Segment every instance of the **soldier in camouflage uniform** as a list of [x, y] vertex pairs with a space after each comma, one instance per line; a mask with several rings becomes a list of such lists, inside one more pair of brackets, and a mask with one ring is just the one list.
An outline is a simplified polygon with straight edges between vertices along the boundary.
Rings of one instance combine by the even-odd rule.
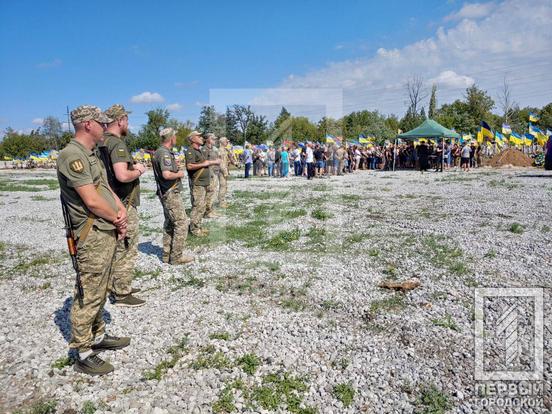
[[112, 121], [108, 126], [104, 136], [103, 146], [105, 146], [108, 156], [105, 160], [113, 165], [107, 170], [113, 172], [114, 176], [110, 180], [112, 188], [126, 207], [128, 220], [127, 233], [127, 238], [118, 242], [115, 261], [113, 265], [113, 273], [111, 291], [115, 305], [136, 307], [143, 305], [145, 301], [134, 296], [139, 290], [131, 287], [135, 264], [138, 256], [139, 220], [137, 209], [140, 203], [140, 183], [139, 178], [145, 171], [145, 167], [141, 164], [135, 164], [124, 139], [128, 132], [128, 111], [121, 105], [115, 104], [104, 112]]
[[81, 275], [81, 280], [84, 293], [82, 309], [79, 305], [75, 295], [71, 310], [71, 337], [70, 347], [78, 350], [78, 358], [74, 365], [76, 371], [92, 375], [104, 375], [114, 370], [113, 366], [97, 356], [98, 351], [119, 349], [128, 346], [131, 338], [120, 338], [108, 335], [105, 331], [105, 323], [103, 319], [103, 310], [112, 276], [112, 264], [115, 254], [117, 238], [121, 239], [126, 236], [127, 217], [125, 207], [109, 187], [105, 170], [95, 151], [96, 144], [101, 141], [106, 123], [112, 122], [98, 107], [85, 105], [77, 108], [70, 113], [75, 130], [75, 136], [60, 153], [57, 160], [57, 173], [63, 203], [67, 206], [72, 226], [77, 242], [77, 260]]
[[158, 188], [158, 194], [163, 208], [165, 219], [163, 230], [163, 262], [175, 265], [190, 263], [195, 259], [191, 256], [183, 254], [184, 246], [187, 238], [188, 232], [189, 221], [185, 211], [181, 193], [183, 189], [181, 180], [184, 176], [184, 171], [179, 170], [175, 157], [171, 150], [176, 143], [176, 132], [171, 128], [165, 128], [160, 133], [162, 144], [155, 152], [152, 161]]
[[220, 165], [220, 159], [212, 160], [207, 160], [200, 149], [203, 144], [203, 138], [199, 132], [193, 131], [188, 138], [191, 144], [186, 153], [186, 166], [191, 182], [193, 200], [190, 229], [193, 235], [200, 237], [207, 235], [207, 231], [201, 228], [201, 222], [206, 210], [206, 195], [210, 182], [210, 176], [209, 167], [213, 165]]
[[[217, 197], [219, 184], [219, 178], [220, 168], [218, 164], [214, 164], [209, 167], [210, 182], [206, 192], [205, 205], [206, 203], [204, 217], [207, 218], [216, 218], [217, 216], [213, 208], [213, 205]], [[219, 160], [218, 148], [215, 147], [216, 137], [212, 132], [205, 135], [205, 145], [201, 148], [206, 160]]]
[[229, 164], [235, 165], [233, 155], [228, 147], [229, 143], [228, 139], [225, 137], [221, 137], [220, 140], [219, 153], [219, 157], [221, 161], [220, 168], [219, 178], [218, 201], [220, 208], [227, 208], [228, 206], [226, 202], [227, 186], [227, 182], [229, 174]]

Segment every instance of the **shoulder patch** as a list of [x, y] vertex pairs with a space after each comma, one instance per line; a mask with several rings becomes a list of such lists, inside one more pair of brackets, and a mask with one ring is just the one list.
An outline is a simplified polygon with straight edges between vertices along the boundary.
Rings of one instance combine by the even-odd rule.
[[84, 171], [84, 164], [82, 160], [78, 159], [73, 161], [69, 164], [70, 169], [77, 173], [80, 173]]
[[123, 156], [127, 155], [126, 154], [126, 152], [123, 148], [119, 148], [117, 151], [118, 155]]
[[170, 155], [165, 155], [163, 161], [164, 165], [166, 166], [170, 166], [172, 165], [172, 161]]

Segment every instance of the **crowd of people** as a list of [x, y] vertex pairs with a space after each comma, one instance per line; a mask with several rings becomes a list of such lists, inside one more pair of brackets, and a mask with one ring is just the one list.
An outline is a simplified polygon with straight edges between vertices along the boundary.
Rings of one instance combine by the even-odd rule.
[[304, 176], [309, 178], [333, 175], [340, 175], [358, 170], [373, 170], [418, 169], [423, 172], [432, 169], [438, 170], [459, 167], [466, 171], [482, 165], [482, 157], [491, 155], [491, 151], [487, 147], [478, 145], [474, 142], [434, 144], [426, 141], [422, 141], [416, 144], [412, 142], [399, 144], [361, 146], [311, 143], [273, 147], [254, 147], [248, 144], [240, 157], [240, 163], [244, 164], [245, 179], [254, 176], [284, 177], [295, 176]]

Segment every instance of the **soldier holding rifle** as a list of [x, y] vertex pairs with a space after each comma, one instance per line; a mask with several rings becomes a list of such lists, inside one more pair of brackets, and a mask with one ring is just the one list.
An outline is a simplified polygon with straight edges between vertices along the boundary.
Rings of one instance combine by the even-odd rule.
[[194, 258], [183, 253], [184, 246], [187, 238], [188, 232], [189, 221], [185, 211], [181, 193], [183, 189], [181, 180], [184, 176], [184, 171], [179, 169], [174, 155], [171, 150], [176, 143], [176, 133], [174, 129], [170, 128], [166, 128], [160, 131], [161, 141], [161, 145], [154, 154], [152, 160], [152, 164], [158, 189], [157, 193], [160, 199], [163, 208], [165, 219], [163, 230], [163, 262], [169, 264], [178, 265], [192, 262]]

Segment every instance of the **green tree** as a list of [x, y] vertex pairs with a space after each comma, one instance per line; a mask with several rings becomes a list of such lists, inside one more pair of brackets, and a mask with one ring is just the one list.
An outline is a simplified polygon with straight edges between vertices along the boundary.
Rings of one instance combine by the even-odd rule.
[[33, 134], [20, 134], [14, 131], [9, 127], [3, 140], [0, 145], [2, 154], [14, 158], [26, 158], [32, 153], [39, 153], [47, 149], [48, 149], [48, 142], [43, 136], [35, 133]]
[[292, 117], [285, 107], [282, 107], [280, 113], [274, 122], [271, 133], [271, 140], [275, 142], [281, 142], [292, 139]]
[[267, 141], [269, 135], [268, 126], [268, 122], [265, 116], [259, 115], [253, 115], [250, 122], [248, 129], [248, 141], [254, 144], [258, 144], [263, 143]]
[[436, 93], [437, 91], [437, 85], [433, 83], [432, 87], [429, 105], [428, 116], [430, 119], [434, 119], [436, 115], [437, 105]]
[[465, 96], [468, 112], [473, 120], [476, 121], [477, 127], [482, 120], [489, 122], [491, 121], [491, 110], [494, 108], [495, 104], [492, 98], [483, 89], [479, 89], [475, 84], [466, 89], [466, 94]]
[[298, 142], [307, 141], [316, 139], [318, 130], [316, 125], [315, 125], [306, 117], [292, 117], [291, 122], [292, 140]]

